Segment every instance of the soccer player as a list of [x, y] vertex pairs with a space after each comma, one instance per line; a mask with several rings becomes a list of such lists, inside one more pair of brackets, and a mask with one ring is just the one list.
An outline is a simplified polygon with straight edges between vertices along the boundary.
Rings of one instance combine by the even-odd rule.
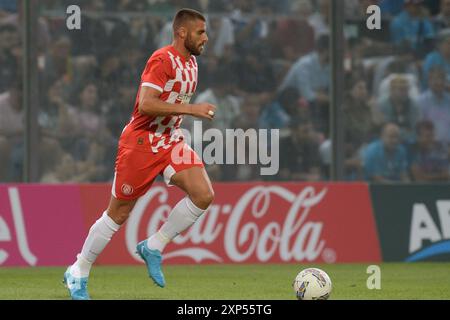
[[195, 57], [202, 53], [208, 40], [205, 19], [201, 13], [190, 9], [180, 9], [173, 20], [174, 40], [172, 44], [156, 51], [149, 59], [143, 72], [131, 120], [125, 127], [119, 141], [111, 199], [108, 208], [92, 226], [75, 263], [68, 268], [64, 275], [64, 281], [72, 298], [81, 300], [90, 299], [87, 289], [88, 276], [93, 263], [120, 227], [128, 218], [138, 198], [147, 192], [158, 175], [162, 175], [167, 185], [176, 185], [188, 195], [177, 203], [158, 232], [137, 245], [136, 251], [146, 264], [149, 276], [160, 287], [165, 287], [165, 280], [161, 269], [162, 253], [166, 245], [179, 234], [190, 227], [207, 209], [213, 200], [214, 194], [209, 178], [199, 157], [183, 140], [182, 134], [179, 128], [184, 115], [213, 120], [216, 107], [210, 103], [188, 104], [196, 89], [198, 71]]

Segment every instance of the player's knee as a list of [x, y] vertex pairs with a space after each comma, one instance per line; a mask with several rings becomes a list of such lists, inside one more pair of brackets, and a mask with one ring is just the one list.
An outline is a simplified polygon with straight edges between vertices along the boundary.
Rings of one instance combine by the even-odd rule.
[[126, 222], [127, 219], [129, 218], [130, 212], [124, 211], [120, 211], [115, 217], [115, 219], [112, 219], [119, 225], [121, 225]]
[[191, 199], [195, 205], [201, 209], [205, 209], [208, 208], [213, 201], [214, 199], [214, 192], [212, 189], [208, 188], [207, 190], [200, 192], [196, 192], [195, 194], [191, 195]]
[[126, 222], [126, 221], [129, 217], [131, 212], [131, 209], [127, 206], [119, 206], [119, 207], [112, 209], [113, 208], [108, 209], [108, 214], [111, 218], [116, 224], [121, 225]]

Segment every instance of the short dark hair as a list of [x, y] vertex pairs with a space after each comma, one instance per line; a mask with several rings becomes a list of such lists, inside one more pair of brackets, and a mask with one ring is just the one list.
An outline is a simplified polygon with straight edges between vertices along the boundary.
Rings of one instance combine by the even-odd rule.
[[199, 12], [193, 9], [186, 8], [182, 8], [184, 9], [181, 9], [177, 12], [173, 21], [173, 30], [175, 33], [177, 29], [183, 24], [187, 21], [201, 20], [205, 22], [206, 22], [206, 18]]

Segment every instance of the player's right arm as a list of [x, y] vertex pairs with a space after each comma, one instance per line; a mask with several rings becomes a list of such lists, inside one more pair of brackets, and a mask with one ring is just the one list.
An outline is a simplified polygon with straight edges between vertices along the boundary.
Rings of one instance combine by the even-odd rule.
[[140, 114], [149, 116], [188, 115], [200, 118], [203, 118], [212, 120], [214, 118], [209, 113], [210, 111], [215, 112], [216, 108], [214, 105], [208, 103], [190, 104], [176, 104], [164, 102], [160, 98], [161, 92], [155, 88], [142, 86], [139, 95], [139, 107], [138, 107]]
[[167, 82], [174, 78], [172, 63], [166, 54], [156, 54], [151, 57], [147, 63], [141, 78], [141, 86], [139, 96], [139, 104], [138, 109], [141, 114], [149, 116], [189, 115], [201, 118], [212, 119], [210, 112], [215, 112], [216, 107], [210, 104], [205, 103], [197, 104], [176, 104], [163, 101], [160, 97]]

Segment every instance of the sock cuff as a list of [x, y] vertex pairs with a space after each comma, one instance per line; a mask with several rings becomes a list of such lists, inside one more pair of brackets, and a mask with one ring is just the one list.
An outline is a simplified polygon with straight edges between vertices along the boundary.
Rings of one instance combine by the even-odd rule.
[[116, 232], [119, 230], [120, 227], [121, 226], [114, 222], [114, 220], [108, 215], [107, 211], [105, 211], [102, 216], [102, 217], [109, 228]]
[[189, 197], [186, 197], [185, 200], [187, 207], [191, 213], [195, 215], [196, 217], [200, 217], [207, 209], [203, 209], [205, 210], [199, 208], [193, 203]]

